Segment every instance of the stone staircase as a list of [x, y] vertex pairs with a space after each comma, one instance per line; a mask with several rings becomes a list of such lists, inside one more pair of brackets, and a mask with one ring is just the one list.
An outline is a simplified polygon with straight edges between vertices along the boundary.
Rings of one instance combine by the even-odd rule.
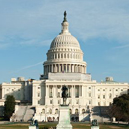
[[109, 116], [108, 115], [108, 108], [110, 107], [106, 106], [94, 106], [96, 107], [92, 107], [92, 119], [97, 119], [98, 122], [109, 122], [110, 120]]
[[17, 110], [16, 110], [14, 114], [13, 112], [12, 118], [11, 116], [10, 121], [22, 122], [22, 121], [26, 122], [32, 119], [35, 112], [35, 107], [31, 106], [17, 106]]

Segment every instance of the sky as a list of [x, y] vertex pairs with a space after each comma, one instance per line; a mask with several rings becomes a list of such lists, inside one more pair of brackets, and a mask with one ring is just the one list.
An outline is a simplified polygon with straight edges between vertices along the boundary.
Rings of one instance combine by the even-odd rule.
[[0, 0], [0, 83], [5, 82], [10, 82], [11, 78], [24, 77], [27, 79], [31, 78], [35, 79], [39, 79], [39, 75], [43, 73], [43, 62], [46, 61], [46, 54], [49, 48], [52, 41], [61, 31], [61, 23], [63, 20], [63, 14], [66, 9], [67, 12], [67, 19], [69, 23], [69, 29], [71, 34], [77, 38], [84, 53], [84, 59], [87, 63], [87, 73], [91, 73], [92, 79], [98, 81], [105, 80], [105, 77], [112, 76], [116, 82], [129, 82], [129, 0], [63, 0], [9, 0]]

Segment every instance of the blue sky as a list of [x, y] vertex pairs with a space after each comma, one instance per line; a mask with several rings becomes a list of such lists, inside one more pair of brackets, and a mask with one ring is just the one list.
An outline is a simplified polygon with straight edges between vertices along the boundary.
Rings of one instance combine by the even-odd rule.
[[115, 81], [124, 82], [129, 82], [129, 0], [67, 0], [63, 1], [59, 0], [0, 0], [0, 60], [0, 83], [5, 82], [10, 82], [11, 77], [16, 77], [23, 76], [27, 79], [32, 78], [38, 79], [43, 72], [42, 64], [46, 59], [46, 53], [49, 48], [51, 41], [60, 33], [61, 29], [61, 23], [63, 19], [63, 13], [66, 9], [68, 16], [67, 14], [67, 18], [69, 23], [69, 29], [72, 35], [76, 37], [80, 43], [82, 49], [84, 53], [84, 59], [88, 64], [87, 68], [87, 72], [92, 74], [92, 79], [98, 81], [105, 80], [105, 76], [113, 76]]

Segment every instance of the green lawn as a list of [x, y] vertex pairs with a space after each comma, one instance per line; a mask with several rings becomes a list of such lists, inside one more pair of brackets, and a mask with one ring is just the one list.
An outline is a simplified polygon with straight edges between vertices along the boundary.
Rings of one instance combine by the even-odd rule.
[[[6, 124], [0, 125], [0, 129], [28, 129], [29, 123], [27, 124], [28, 123], [23, 124], [25, 123], [17, 123], [13, 124]], [[114, 124], [110, 125], [105, 125], [101, 124], [99, 125], [100, 129], [129, 129], [129, 126], [125, 125], [112, 125]], [[73, 129], [90, 129], [90, 124], [80, 123], [72, 123], [73, 127]], [[44, 126], [51, 127], [51, 126], [54, 127], [58, 124], [52, 123], [43, 123], [45, 124], [41, 123], [43, 124], [39, 124], [39, 129], [43, 129]]]

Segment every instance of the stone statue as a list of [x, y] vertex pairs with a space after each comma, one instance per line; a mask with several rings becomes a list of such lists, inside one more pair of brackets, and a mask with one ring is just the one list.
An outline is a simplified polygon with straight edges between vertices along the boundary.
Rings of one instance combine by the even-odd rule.
[[64, 15], [64, 21], [62, 22], [67, 22], [66, 16], [67, 14], [65, 10]]
[[62, 95], [63, 101], [63, 105], [66, 105], [66, 101], [68, 97], [68, 88], [64, 85], [62, 88]]
[[38, 121], [33, 119], [32, 117], [32, 120], [30, 124], [31, 126], [35, 126], [38, 127]]
[[96, 119], [92, 120], [92, 126], [98, 126], [98, 123]]

